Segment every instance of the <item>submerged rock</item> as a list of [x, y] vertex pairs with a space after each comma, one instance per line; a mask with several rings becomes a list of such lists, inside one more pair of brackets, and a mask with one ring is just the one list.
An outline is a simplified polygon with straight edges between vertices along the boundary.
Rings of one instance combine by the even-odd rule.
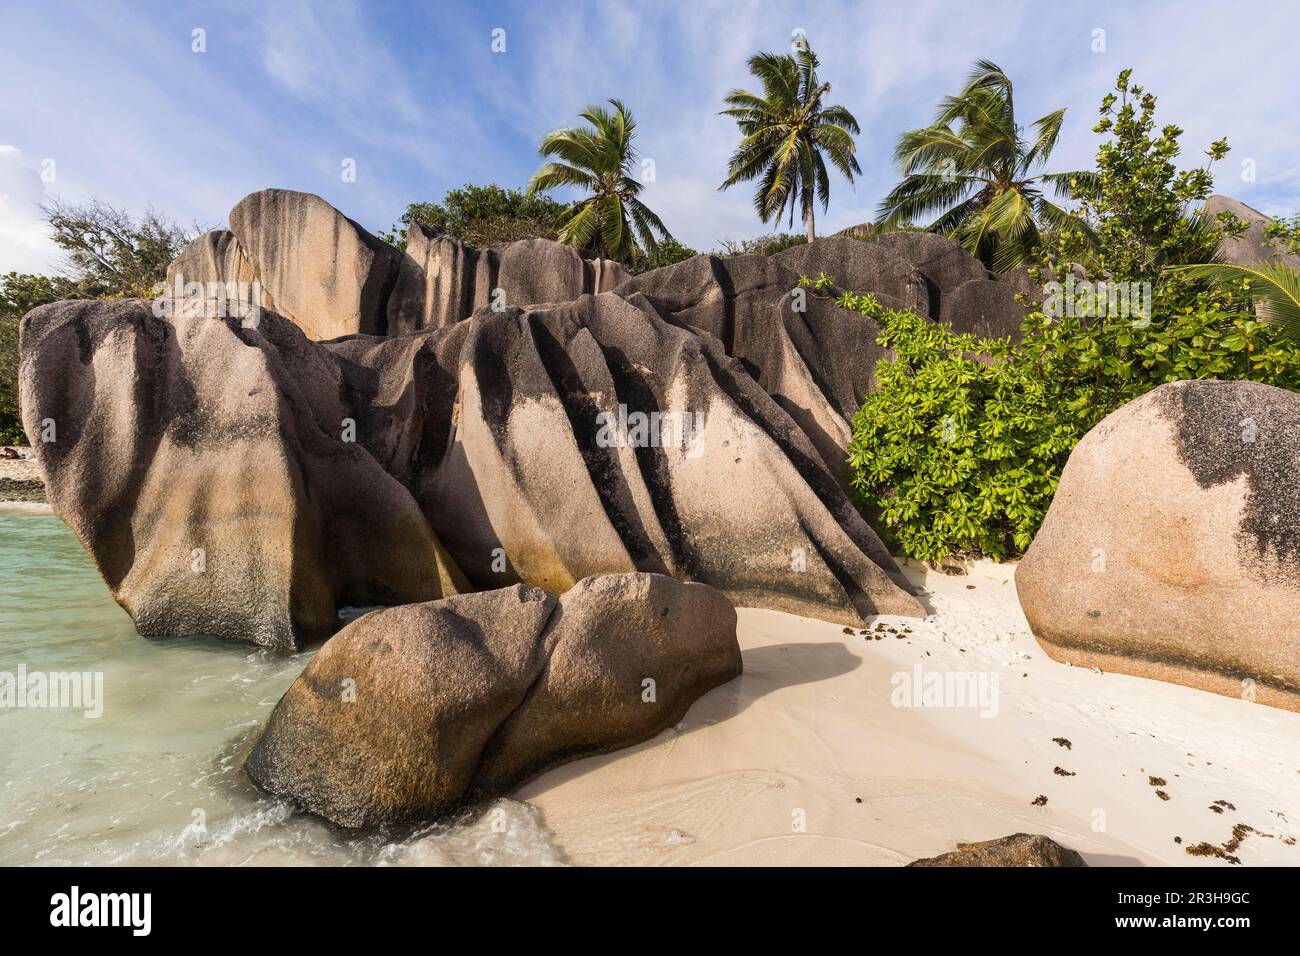
[[1300, 711], [1300, 656], [1296, 624], [1300, 611], [1300, 395], [1251, 382], [1187, 381], [1163, 385], [1106, 417], [1074, 448], [1041, 529], [1015, 573], [1019, 598], [1033, 632], [1048, 654], [1059, 661], [1173, 682]]
[[1087, 867], [1086, 863], [1078, 852], [1062, 846], [1046, 836], [1018, 833], [1006, 837], [975, 843], [957, 844], [956, 850], [935, 857], [919, 859], [906, 865], [910, 867]]
[[277, 704], [246, 765], [251, 778], [262, 787], [342, 826], [362, 827], [435, 818], [473, 799], [505, 793], [531, 777], [571, 760], [630, 746], [675, 725], [698, 696], [742, 673], [735, 612], [721, 595], [707, 587], [648, 573], [587, 578], [558, 600], [540, 589], [518, 586], [370, 613], [354, 622], [327, 643]]

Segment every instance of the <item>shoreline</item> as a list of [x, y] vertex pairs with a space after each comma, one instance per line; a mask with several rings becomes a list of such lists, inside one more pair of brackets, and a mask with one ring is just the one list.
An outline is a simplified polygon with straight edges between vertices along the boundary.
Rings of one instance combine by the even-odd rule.
[[[559, 767], [524, 785], [507, 799], [521, 803], [561, 860], [576, 865], [900, 865], [1015, 832], [1042, 834], [1081, 854], [1090, 866], [1205, 865], [1300, 865], [1300, 799], [1294, 787], [1300, 768], [1300, 715], [1179, 685], [1057, 663], [1034, 640], [1016, 599], [1014, 562], [964, 561], [937, 571], [900, 558], [929, 615], [924, 619], [880, 616], [858, 629], [764, 609], [738, 608], [744, 674], [700, 698], [677, 726], [640, 745]], [[975, 697], [927, 706], [923, 686], [932, 675], [975, 675]], [[47, 503], [0, 502], [0, 514], [53, 514]], [[1234, 827], [1245, 827], [1246, 838], [1233, 846]]]

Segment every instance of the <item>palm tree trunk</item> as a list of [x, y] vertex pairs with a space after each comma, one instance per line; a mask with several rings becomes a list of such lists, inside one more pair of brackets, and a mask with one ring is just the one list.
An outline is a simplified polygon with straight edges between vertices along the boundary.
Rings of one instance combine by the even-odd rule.
[[811, 190], [805, 190], [803, 194], [803, 214], [806, 227], [806, 236], [809, 243], [813, 242], [815, 238], [815, 226], [814, 203]]

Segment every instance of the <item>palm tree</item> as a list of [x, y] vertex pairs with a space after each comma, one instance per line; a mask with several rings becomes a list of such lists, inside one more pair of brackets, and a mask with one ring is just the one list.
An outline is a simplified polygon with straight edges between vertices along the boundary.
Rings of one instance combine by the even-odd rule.
[[753, 201], [762, 223], [781, 216], [788, 204], [792, 225], [796, 208], [800, 209], [809, 242], [815, 238], [814, 202], [819, 197], [824, 211], [828, 208], [830, 185], [823, 153], [850, 182], [861, 171], [856, 158], [853, 136], [860, 132], [856, 118], [843, 106], [822, 104], [831, 87], [817, 77], [819, 60], [805, 44], [794, 54], [759, 53], [748, 60], [749, 71], [763, 83], [763, 96], [739, 89], [733, 90], [724, 100], [729, 107], [720, 114], [734, 117], [744, 138], [730, 159], [727, 178], [720, 188], [724, 190], [739, 182], [760, 179]]
[[625, 261], [642, 249], [653, 251], [659, 240], [672, 238], [660, 218], [637, 198], [643, 185], [632, 175], [637, 158], [633, 143], [637, 124], [624, 104], [616, 99], [609, 99], [613, 112], [601, 106], [589, 106], [579, 114], [589, 125], [555, 130], [542, 139], [538, 152], [551, 160], [535, 173], [528, 184], [528, 196], [567, 185], [589, 191], [589, 195], [569, 205], [560, 216], [559, 241]]
[[937, 216], [927, 228], [954, 238], [970, 253], [1001, 272], [1024, 263], [1044, 233], [1071, 227], [1088, 234], [1087, 225], [1043, 196], [1043, 185], [1051, 185], [1057, 197], [1068, 197], [1072, 181], [1081, 182], [1096, 178], [1093, 172], [1033, 174], [1034, 169], [1046, 163], [1056, 143], [1066, 110], [1057, 110], [1033, 121], [1034, 141], [1027, 144], [1015, 119], [1012, 82], [996, 64], [982, 59], [976, 63], [961, 94], [943, 99], [933, 125], [902, 134], [894, 154], [904, 178], [881, 202], [879, 213], [886, 228], [913, 224], [914, 220]]

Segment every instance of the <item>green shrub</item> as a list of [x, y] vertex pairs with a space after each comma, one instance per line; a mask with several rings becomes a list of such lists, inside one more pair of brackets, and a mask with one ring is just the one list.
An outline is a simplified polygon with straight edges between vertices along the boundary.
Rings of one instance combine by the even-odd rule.
[[19, 324], [22, 316], [36, 307], [76, 295], [78, 290], [75, 284], [66, 278], [10, 272], [0, 277], [0, 444], [26, 444], [20, 419], [18, 387], [19, 347]]
[[1278, 327], [1257, 321], [1251, 313], [1231, 309], [1231, 301], [1204, 292], [1191, 307], [1148, 325], [1130, 320], [1030, 314], [1021, 344], [954, 334], [949, 327], [904, 311], [881, 310], [870, 296], [846, 294], [838, 304], [875, 318], [883, 327], [878, 342], [896, 353], [877, 367], [878, 390], [868, 396], [855, 418], [848, 454], [849, 479], [861, 505], [891, 548], [909, 557], [934, 561], [953, 554], [981, 554], [1000, 559], [1019, 555], [1028, 547], [1047, 510], [1069, 453], [1081, 437], [1108, 413], [1164, 382], [1201, 378], [1246, 379], [1300, 391], [1300, 350]]
[[21, 426], [18, 396], [18, 317], [0, 314], [0, 445], [26, 444]]
[[698, 255], [699, 251], [684, 245], [675, 239], [669, 238], [658, 242], [654, 250], [638, 250], [627, 265], [630, 271], [635, 274], [650, 271], [680, 262]]
[[[1071, 178], [1077, 216], [1089, 229], [1060, 228], [1033, 275], [1063, 284], [1044, 286], [1043, 308], [1027, 315], [1019, 344], [962, 336], [913, 314], [880, 310], [869, 296], [845, 295], [840, 305], [877, 318], [883, 327], [879, 342], [896, 353], [877, 367], [878, 390], [867, 398], [855, 419], [847, 463], [853, 489], [886, 541], [905, 555], [928, 561], [971, 552], [1004, 559], [1024, 552], [1041, 523], [1069, 454], [1080, 438], [1107, 414], [1165, 382], [1193, 379], [1249, 380], [1300, 391], [1300, 345], [1288, 340], [1284, 328], [1258, 321], [1240, 288], [1211, 288], [1171, 266], [1206, 260], [1223, 234], [1240, 234], [1244, 223], [1209, 220], [1188, 210], [1208, 196], [1214, 183], [1207, 166], [1178, 171], [1180, 127], [1155, 125], [1156, 97], [1132, 83], [1127, 69], [1102, 101], [1096, 132], [1109, 137], [1098, 149], [1096, 169]], [[1096, 296], [1096, 281], [1121, 282], [1141, 310], [1113, 309], [1107, 296]], [[1210, 164], [1224, 156], [1229, 147], [1220, 139], [1206, 149]], [[1071, 262], [1084, 265], [1089, 282], [1071, 285]], [[1269, 234], [1285, 242], [1289, 236], [1285, 222]], [[1047, 293], [1073, 288], [1071, 302]]]
[[868, 298], [850, 294], [840, 298], [840, 305], [875, 317], [882, 327], [878, 342], [897, 354], [877, 366], [878, 390], [869, 395], [855, 418], [848, 456], [850, 480], [858, 499], [891, 549], [914, 558], [934, 561], [955, 553], [979, 553], [1001, 558], [1024, 551], [1041, 521], [1056, 487], [1061, 463], [1082, 433], [1080, 423], [1059, 414], [1049, 399], [1049, 391], [1027, 363], [1016, 361], [1006, 342], [955, 334], [950, 327], [902, 310], [881, 310]]
[[775, 233], [742, 240], [721, 240], [720, 249], [716, 254], [725, 257], [748, 255], [772, 255], [790, 247], [807, 243], [807, 238], [805, 234]]
[[380, 230], [380, 238], [404, 252], [407, 228], [414, 220], [480, 247], [537, 236], [555, 239], [557, 234], [556, 220], [565, 206], [545, 196], [535, 195], [493, 184], [482, 186], [467, 184], [461, 188], [448, 191], [441, 203], [421, 202], [410, 203], [390, 233]]

